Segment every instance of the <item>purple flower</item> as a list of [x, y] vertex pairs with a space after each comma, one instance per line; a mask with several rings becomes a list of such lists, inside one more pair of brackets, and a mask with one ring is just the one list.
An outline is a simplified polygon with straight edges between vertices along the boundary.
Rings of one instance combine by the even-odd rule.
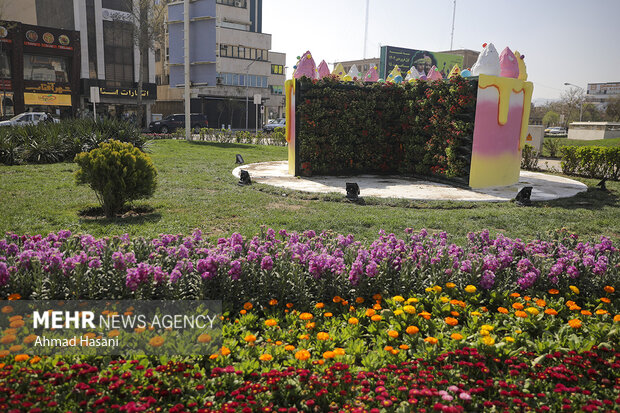
[[5, 262], [0, 261], [0, 286], [3, 286], [7, 284], [9, 280], [10, 276], [10, 275], [9, 271]]
[[480, 283], [481, 288], [486, 289], [490, 289], [494, 286], [495, 282], [495, 274], [491, 271], [486, 269], [483, 273]]
[[373, 261], [371, 261], [366, 267], [366, 272], [367, 276], [371, 278], [375, 277], [378, 273], [378, 269], [377, 264]]
[[567, 273], [571, 278], [575, 278], [579, 277], [579, 271], [576, 266], [572, 265], [571, 265], [566, 269]]
[[242, 272], [241, 267], [241, 261], [237, 260], [235, 260], [231, 262], [231, 267], [229, 271], [228, 270], [228, 275], [234, 280], [238, 280], [240, 277]]
[[461, 262], [460, 269], [463, 272], [467, 273], [471, 273], [472, 267], [471, 261], [469, 260], [465, 260]]
[[271, 257], [272, 256], [267, 255], [265, 256], [264, 256], [261, 262], [261, 268], [262, 270], [271, 271], [273, 268], [273, 261]]

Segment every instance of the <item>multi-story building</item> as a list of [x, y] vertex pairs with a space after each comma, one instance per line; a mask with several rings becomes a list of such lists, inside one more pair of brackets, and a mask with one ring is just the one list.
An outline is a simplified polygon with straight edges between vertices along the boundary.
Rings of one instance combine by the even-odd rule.
[[586, 93], [586, 102], [594, 103], [597, 107], [606, 108], [608, 101], [614, 97], [620, 96], [620, 82], [608, 82], [604, 83], [588, 83]]
[[[214, 84], [202, 85], [192, 85], [191, 104], [191, 113], [206, 113], [211, 127], [254, 128], [258, 123], [259, 127], [269, 118], [281, 117], [284, 112], [284, 98], [283, 89], [286, 73], [285, 54], [271, 51], [271, 35], [262, 32], [262, 0], [214, 0], [216, 2], [215, 13], [215, 24], [216, 42], [206, 41], [204, 47], [211, 47], [215, 43], [215, 62], [216, 80]], [[168, 37], [166, 43], [155, 49], [157, 93], [158, 99], [153, 109], [153, 113], [164, 115], [183, 112], [183, 88], [170, 84], [170, 58]], [[254, 105], [254, 95], [260, 95], [260, 105]]]
[[[13, 20], [25, 24], [78, 32], [79, 36], [75, 43], [79, 48], [79, 59], [66, 66], [69, 73], [76, 72], [78, 83], [79, 91], [71, 90], [77, 96], [72, 103], [73, 115], [92, 116], [91, 87], [97, 87], [101, 101], [96, 106], [97, 116], [120, 118], [134, 116], [137, 112], [137, 81], [139, 77], [139, 49], [134, 43], [134, 25], [128, 21], [131, 10], [131, 2], [124, 0], [6, 0], [2, 12], [2, 19]], [[149, 119], [150, 108], [156, 98], [155, 71], [154, 52], [145, 51], [144, 65], [146, 72], [143, 82], [143, 100], [145, 120]], [[46, 47], [46, 55], [51, 56], [58, 55], [58, 59], [66, 58], [67, 50], [60, 48], [55, 49]], [[57, 80], [46, 85], [53, 90], [61, 86]], [[15, 97], [16, 109], [19, 98]]]

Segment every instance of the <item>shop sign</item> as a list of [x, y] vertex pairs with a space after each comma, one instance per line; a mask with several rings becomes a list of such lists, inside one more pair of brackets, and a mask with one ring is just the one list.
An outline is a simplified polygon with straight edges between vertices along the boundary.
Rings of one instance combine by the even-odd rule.
[[58, 30], [37, 28], [30, 26], [32, 28], [26, 31], [24, 45], [45, 48], [67, 50], [73, 50], [70, 37], [66, 34]]
[[35, 93], [38, 92], [47, 92], [57, 94], [71, 94], [71, 87], [64, 85], [58, 85], [54, 82], [45, 82], [47, 83], [42, 83], [35, 85], [25, 85], [24, 89], [29, 92]]
[[[99, 92], [101, 97], [116, 97], [133, 98], [137, 97], [138, 92], [136, 88], [112, 88], [100, 87]], [[142, 91], [142, 98], [155, 98], [151, 96], [150, 89], [144, 88]]]
[[62, 106], [71, 106], [71, 95], [63, 94], [53, 94], [31, 93], [24, 93], [24, 103], [27, 105], [39, 105]]
[[12, 90], [12, 81], [9, 79], [0, 79], [0, 90]]

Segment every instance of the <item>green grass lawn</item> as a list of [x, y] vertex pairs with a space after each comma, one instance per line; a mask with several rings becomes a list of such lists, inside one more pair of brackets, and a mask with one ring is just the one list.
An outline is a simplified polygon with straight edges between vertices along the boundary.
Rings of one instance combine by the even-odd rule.
[[[594, 146], [611, 147], [615, 147], [620, 146], [620, 138], [607, 139], [589, 140], [581, 140], [562, 138], [549, 137], [545, 137], [543, 142], [549, 142], [556, 143], [560, 146]], [[548, 148], [543, 145], [543, 156], [550, 156]], [[559, 157], [559, 154], [555, 155]]]
[[587, 239], [605, 235], [620, 239], [620, 213], [618, 201], [620, 182], [608, 182], [609, 193], [594, 188], [598, 181], [578, 178], [590, 187], [589, 191], [569, 199], [538, 203], [531, 207], [518, 207], [513, 203], [427, 202], [415, 201], [366, 199], [367, 205], [349, 204], [341, 195], [320, 195], [294, 192], [256, 184], [249, 187], [239, 187], [231, 172], [235, 165], [235, 154], [241, 153], [246, 163], [287, 159], [287, 149], [283, 147], [160, 140], [151, 145], [151, 155], [158, 170], [158, 187], [153, 197], [135, 204], [152, 208], [150, 213], [113, 219], [89, 218], [79, 213], [97, 205], [94, 192], [85, 186], [76, 186], [74, 181], [75, 163], [44, 165], [0, 166], [0, 231], [32, 234], [69, 229], [74, 232], [90, 233], [98, 237], [127, 233], [149, 237], [164, 233], [188, 233], [197, 227], [213, 239], [236, 231], [250, 237], [260, 231], [261, 225], [290, 231], [325, 230], [354, 234], [359, 239], [374, 239], [380, 229], [399, 234], [407, 227], [436, 231], [443, 230], [452, 235], [451, 240], [462, 242], [468, 232], [489, 229], [492, 233], [501, 232], [510, 237], [532, 238], [543, 233], [564, 227]]

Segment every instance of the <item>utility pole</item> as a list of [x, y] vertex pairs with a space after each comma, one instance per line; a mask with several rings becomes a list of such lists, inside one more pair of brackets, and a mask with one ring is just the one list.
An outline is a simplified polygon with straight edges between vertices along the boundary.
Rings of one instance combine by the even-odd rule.
[[367, 42], [368, 32], [369, 12], [369, 0], [367, 0], [366, 3], [366, 8], [365, 27], [364, 42], [363, 49], [364, 47], [363, 54], [363, 58], [365, 61], [366, 57]]
[[191, 140], [191, 124], [190, 101], [190, 57], [189, 52], [190, 42], [189, 40], [190, 36], [189, 0], [184, 0], [184, 93], [185, 115], [185, 137], [187, 141]]
[[450, 49], [452, 52], [453, 48], [453, 42], [454, 32], [455, 22], [456, 4], [456, 0], [454, 0], [453, 11], [453, 17], [451, 35], [451, 40]]

